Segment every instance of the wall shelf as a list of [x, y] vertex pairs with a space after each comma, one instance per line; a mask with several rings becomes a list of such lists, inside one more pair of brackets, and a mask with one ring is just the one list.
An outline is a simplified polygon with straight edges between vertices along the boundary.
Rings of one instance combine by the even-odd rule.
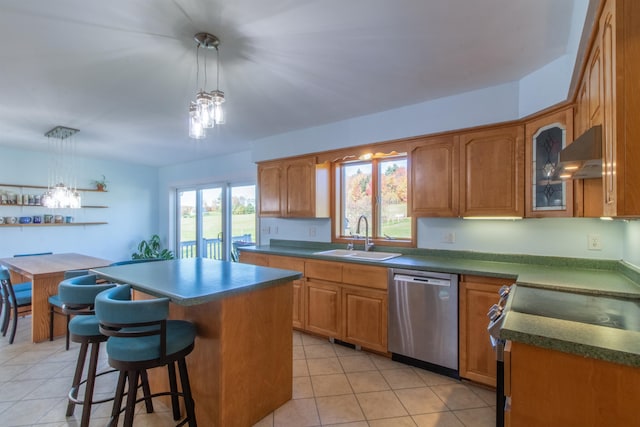
[[[0, 183], [0, 187], [5, 187], [24, 188], [41, 189], [45, 190], [49, 188], [50, 187], [44, 186], [28, 185], [14, 184], [10, 184]], [[77, 191], [86, 192], [109, 192], [105, 190], [99, 190], [95, 188], [77, 188]]]
[[[104, 221], [92, 221], [91, 215], [87, 212], [81, 211], [84, 209], [105, 209], [109, 207], [105, 205], [91, 204], [83, 205], [79, 208], [75, 209], [69, 208], [59, 209], [49, 208], [40, 204], [30, 203], [22, 203], [30, 199], [34, 199], [39, 201], [39, 195], [48, 189], [47, 186], [12, 184], [0, 183], [0, 192], [2, 196], [0, 203], [0, 210], [4, 210], [4, 219], [8, 216], [14, 217], [19, 220], [20, 217], [41, 217], [42, 223], [18, 223], [13, 224], [1, 223], [0, 227], [37, 227], [70, 226], [102, 225], [109, 223]], [[44, 222], [44, 217], [50, 214], [54, 216], [64, 213], [64, 216], [68, 216], [72, 212], [78, 212], [73, 219], [79, 221], [67, 223]], [[84, 193], [106, 193], [106, 191], [93, 188], [78, 188], [76, 191]], [[21, 208], [18, 212], [14, 209], [5, 210], [4, 207], [13, 208]], [[10, 216], [9, 212], [16, 212]], [[91, 203], [94, 200], [86, 200]], [[82, 221], [86, 219], [90, 221]]]
[[108, 222], [74, 222], [72, 223], [45, 223], [35, 224], [31, 223], [27, 224], [22, 224], [18, 223], [14, 224], [0, 224], [0, 227], [40, 227], [63, 226], [74, 226], [97, 225], [101, 225], [108, 224]]

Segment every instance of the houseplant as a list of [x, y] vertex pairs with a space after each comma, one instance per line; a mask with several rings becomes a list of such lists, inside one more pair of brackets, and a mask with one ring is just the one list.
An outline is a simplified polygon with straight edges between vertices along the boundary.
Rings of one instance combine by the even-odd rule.
[[143, 240], [138, 244], [137, 249], [139, 251], [132, 254], [132, 259], [173, 259], [174, 257], [173, 252], [167, 249], [162, 249], [161, 246], [160, 238], [156, 233], [148, 240]]
[[108, 181], [106, 179], [105, 175], [101, 175], [102, 177], [102, 179], [98, 180], [94, 180], [93, 182], [96, 187], [97, 190], [100, 191], [106, 191], [107, 189], [107, 185]]

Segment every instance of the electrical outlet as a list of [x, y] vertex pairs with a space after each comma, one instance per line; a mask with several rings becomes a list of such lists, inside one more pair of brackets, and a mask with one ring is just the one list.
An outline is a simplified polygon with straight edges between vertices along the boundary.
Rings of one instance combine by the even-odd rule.
[[451, 231], [446, 231], [448, 232], [444, 232], [442, 236], [442, 242], [445, 243], [455, 243], [455, 232]]
[[264, 226], [266, 227], [262, 227], [261, 231], [263, 235], [269, 235], [271, 233], [271, 229], [270, 226]]
[[315, 237], [316, 235], [316, 227], [309, 227], [309, 236], [311, 237]]
[[602, 250], [602, 243], [601, 238], [599, 234], [588, 234], [587, 239], [588, 237], [588, 242], [587, 249], [589, 250], [593, 250], [598, 251]]

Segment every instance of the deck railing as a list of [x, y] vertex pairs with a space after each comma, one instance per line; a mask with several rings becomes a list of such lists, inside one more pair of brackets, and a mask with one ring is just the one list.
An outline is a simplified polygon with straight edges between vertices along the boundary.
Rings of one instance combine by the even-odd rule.
[[[220, 238], [214, 238], [212, 239], [203, 239], [203, 243], [204, 253], [201, 257], [216, 259], [222, 259], [222, 242]], [[180, 258], [192, 258], [196, 257], [196, 240], [186, 241], [180, 242]], [[245, 235], [233, 236], [231, 238], [232, 243], [242, 243], [251, 242], [252, 240], [251, 234], [243, 234]]]

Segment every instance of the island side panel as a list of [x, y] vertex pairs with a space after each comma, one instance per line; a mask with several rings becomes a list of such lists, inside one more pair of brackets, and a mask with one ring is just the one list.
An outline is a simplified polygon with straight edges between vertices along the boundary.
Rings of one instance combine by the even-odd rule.
[[223, 300], [222, 327], [222, 385], [224, 392], [222, 398], [222, 426], [251, 426], [292, 398], [292, 330], [293, 292], [292, 281]]
[[[216, 426], [251, 426], [292, 398], [292, 327], [291, 323], [293, 298], [292, 281], [254, 290], [193, 306], [170, 305], [170, 317], [174, 319], [188, 319], [196, 324], [198, 333], [194, 350], [187, 358], [190, 381], [196, 407], [196, 414], [199, 425]], [[152, 392], [168, 388], [166, 370], [150, 370]], [[145, 297], [136, 291], [136, 299]]]

